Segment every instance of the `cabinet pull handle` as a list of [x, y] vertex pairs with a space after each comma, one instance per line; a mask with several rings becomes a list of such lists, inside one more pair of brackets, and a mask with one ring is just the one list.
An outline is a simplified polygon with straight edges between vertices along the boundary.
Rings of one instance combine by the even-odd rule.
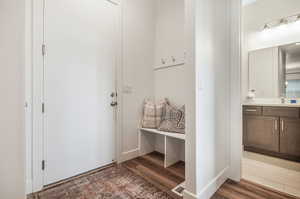
[[281, 120], [281, 124], [282, 136], [284, 132], [284, 122], [285, 121]]
[[276, 120], [275, 121], [274, 127], [276, 132], [278, 129], [278, 123], [277, 125], [278, 121]]
[[247, 109], [244, 111], [249, 112], [256, 112], [258, 110], [254, 109]]

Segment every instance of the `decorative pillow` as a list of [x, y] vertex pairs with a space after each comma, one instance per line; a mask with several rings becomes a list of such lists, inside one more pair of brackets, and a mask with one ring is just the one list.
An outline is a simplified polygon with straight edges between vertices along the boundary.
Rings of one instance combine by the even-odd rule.
[[166, 105], [169, 104], [168, 99], [164, 98], [166, 99], [164, 99], [160, 101], [156, 104], [156, 127], [157, 129], [160, 125], [161, 121], [162, 121], [165, 110]]
[[158, 129], [161, 131], [173, 132], [178, 133], [184, 134], [185, 132], [185, 106], [183, 106], [179, 109], [168, 104], [166, 104], [165, 114], [164, 115], [163, 120], [160, 125]]
[[142, 126], [144, 128], [157, 128], [156, 123], [156, 108], [155, 103], [149, 100], [145, 100], [143, 109], [143, 113]]

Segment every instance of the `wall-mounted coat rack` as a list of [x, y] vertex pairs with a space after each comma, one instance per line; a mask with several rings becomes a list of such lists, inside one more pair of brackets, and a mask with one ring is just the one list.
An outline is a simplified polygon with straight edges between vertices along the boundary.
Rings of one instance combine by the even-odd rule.
[[179, 57], [181, 56], [172, 56], [164, 58], [161, 58], [161, 64], [154, 67], [154, 70], [158, 70], [172, 67], [183, 66], [185, 63], [185, 54], [184, 52], [183, 56]]

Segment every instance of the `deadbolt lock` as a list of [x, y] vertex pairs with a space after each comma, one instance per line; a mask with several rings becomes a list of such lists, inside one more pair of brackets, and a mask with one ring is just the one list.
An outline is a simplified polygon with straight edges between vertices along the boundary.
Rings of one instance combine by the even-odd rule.
[[112, 97], [112, 98], [117, 96], [117, 93], [113, 92], [109, 95]]
[[116, 102], [111, 102], [110, 106], [111, 105], [113, 107], [117, 106], [119, 104]]

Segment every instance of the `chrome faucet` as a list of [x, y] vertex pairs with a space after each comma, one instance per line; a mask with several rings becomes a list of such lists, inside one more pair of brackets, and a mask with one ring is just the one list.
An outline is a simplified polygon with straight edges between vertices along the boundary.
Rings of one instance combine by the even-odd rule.
[[286, 99], [283, 97], [281, 97], [281, 103], [284, 104], [286, 103]]

